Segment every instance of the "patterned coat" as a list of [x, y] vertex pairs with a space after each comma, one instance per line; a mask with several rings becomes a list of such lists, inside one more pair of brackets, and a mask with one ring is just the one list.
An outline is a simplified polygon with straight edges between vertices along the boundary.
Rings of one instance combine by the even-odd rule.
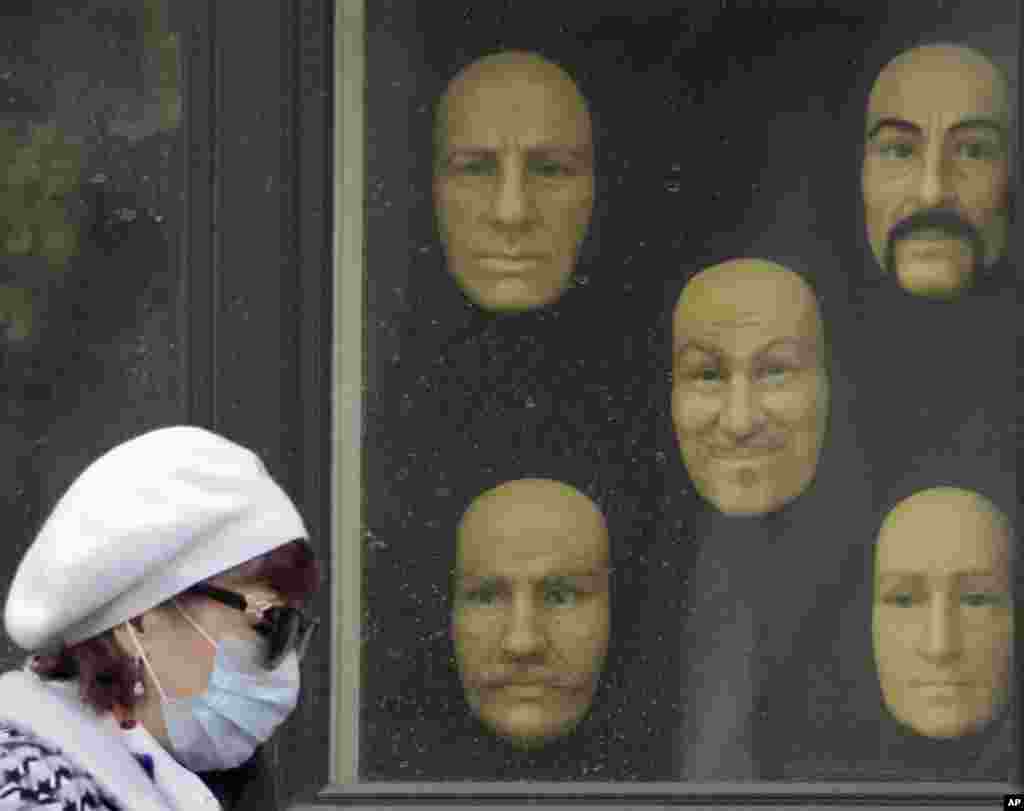
[[220, 811], [220, 804], [201, 780], [176, 762], [139, 724], [132, 730], [121, 730], [111, 715], [99, 716], [80, 701], [76, 682], [44, 681], [27, 671], [14, 671], [0, 675], [0, 811], [24, 811], [37, 808], [72, 811]]
[[107, 811], [120, 811], [124, 806], [101, 786], [90, 773], [85, 771], [59, 749], [33, 733], [30, 729], [3, 721], [0, 725], [0, 773], [2, 780], [0, 787], [0, 809], [18, 809], [40, 807], [51, 807], [69, 811], [89, 809], [103, 809]]

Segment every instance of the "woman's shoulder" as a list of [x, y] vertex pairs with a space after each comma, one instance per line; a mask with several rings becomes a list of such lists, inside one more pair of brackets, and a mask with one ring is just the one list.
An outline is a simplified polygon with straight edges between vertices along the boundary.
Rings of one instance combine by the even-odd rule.
[[38, 735], [28, 727], [15, 721], [0, 720], [0, 811], [41, 807], [75, 811], [79, 809], [103, 809], [107, 811], [119, 811], [123, 807], [100, 787], [95, 778], [58, 747]]

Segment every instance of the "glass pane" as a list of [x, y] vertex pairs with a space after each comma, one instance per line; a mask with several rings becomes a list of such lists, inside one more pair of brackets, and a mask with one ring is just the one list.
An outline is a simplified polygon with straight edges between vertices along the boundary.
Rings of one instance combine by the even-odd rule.
[[[161, 0], [96, 0], [74, 3], [17, 2], [3, 3], [0, 81], [0, 211], [0, 355], [4, 388], [0, 472], [2, 522], [6, 529], [3, 593], [37, 526], [72, 479], [102, 452], [130, 436], [157, 425], [185, 420], [178, 307], [178, 242], [183, 220], [181, 141], [180, 41], [172, 4]], [[19, 665], [23, 654], [6, 642], [2, 652], [4, 669]]]
[[[977, 561], [950, 559], [941, 571], [926, 568], [939, 547], [895, 546], [919, 571], [917, 622], [878, 609], [874, 564], [891, 553], [875, 540], [905, 497], [943, 485], [984, 497], [944, 494], [893, 538], [956, 530], [976, 539], [1009, 605], [1007, 530], [1016, 502], [1016, 272], [1009, 191], [1019, 48], [1018, 6], [993, 0], [959, 7], [937, 1], [904, 5], [663, 3], [642, 1], [528, 8], [506, 3], [366, 4], [366, 282], [362, 666], [359, 771], [364, 780], [823, 781], [1008, 781], [1016, 759], [1015, 695], [1006, 687], [1012, 628], [977, 588], [949, 591]], [[701, 271], [740, 257], [763, 260], [729, 265], [688, 284]], [[962, 43], [916, 51], [891, 66], [892, 58], [923, 43]]]

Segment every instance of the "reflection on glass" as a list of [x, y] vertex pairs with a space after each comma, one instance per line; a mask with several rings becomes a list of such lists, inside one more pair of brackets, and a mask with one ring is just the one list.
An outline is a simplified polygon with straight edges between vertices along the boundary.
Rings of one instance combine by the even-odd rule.
[[519, 479], [485, 492], [470, 505], [458, 527], [452, 632], [462, 682], [469, 704], [479, 719], [501, 737], [528, 749], [566, 734], [588, 713], [607, 651], [610, 619], [608, 532], [602, 514], [590, 499], [566, 484], [542, 479]]
[[179, 141], [181, 106], [176, 7], [166, 0], [95, 0], [78, 4], [6, 3], [1, 17], [7, 39], [0, 60], [0, 379], [5, 391], [0, 428], [5, 453], [0, 461], [0, 511], [13, 539], [28, 532], [92, 455], [143, 427], [182, 419], [182, 362], [178, 307], [181, 290], [175, 261], [183, 201]]
[[911, 294], [944, 298], [954, 297], [970, 286], [977, 272], [996, 263], [1004, 253], [1008, 229], [1010, 124], [1008, 84], [996, 66], [977, 51], [954, 45], [926, 45], [900, 54], [881, 71], [868, 100], [862, 186], [868, 237], [875, 259]]
[[1013, 614], [1011, 582], [1011, 531], [1006, 519], [989, 500], [972, 491], [943, 487], [918, 492], [898, 504], [885, 518], [877, 540], [874, 583], [873, 632], [875, 662], [886, 707], [896, 719], [922, 735], [932, 738], [954, 738], [980, 729], [999, 715], [1007, 700], [1013, 635]]
[[533, 53], [503, 52], [480, 59], [453, 78], [438, 106], [435, 128], [435, 210], [450, 272], [469, 299], [489, 311], [522, 311], [542, 307], [558, 300], [567, 287], [592, 215], [594, 194], [591, 124], [588, 109], [573, 80], [558, 66]]
[[[131, 144], [156, 134], [172, 133], [181, 120], [177, 34], [170, 30], [167, 0], [137, 0], [127, 4], [97, 2], [91, 8], [62, 14], [59, 25], [47, 19], [56, 10], [41, 6], [19, 23], [39, 33], [23, 53], [7, 53], [2, 78], [9, 101], [24, 101], [0, 112], [4, 124], [0, 132], [0, 260], [5, 271], [0, 288], [0, 340], [8, 349], [30, 344], [40, 329], [40, 313], [48, 296], [96, 235], [86, 233], [94, 216], [87, 187], [107, 183], [107, 174], [95, 169], [118, 137]], [[97, 48], [103, 25], [115, 26], [122, 33], [122, 49], [114, 60]], [[44, 64], [51, 73], [43, 77], [38, 68]], [[134, 56], [137, 71], [125, 67]]]
[[814, 292], [799, 275], [777, 264], [759, 259], [736, 259], [709, 268], [696, 275], [683, 290], [673, 315], [673, 366], [672, 417], [683, 460], [698, 492], [721, 512], [730, 515], [756, 515], [775, 511], [801, 494], [813, 480], [827, 422], [829, 392], [822, 324]]
[[11, 129], [0, 130], [0, 163], [3, 173], [0, 182], [0, 208], [5, 214], [0, 220], [0, 244], [6, 264], [19, 268], [18, 279], [22, 284], [0, 286], [0, 321], [6, 323], [5, 339], [16, 342], [26, 339], [33, 330], [35, 288], [62, 274], [78, 248], [79, 226], [65, 204], [65, 198], [78, 190], [82, 159], [82, 145], [66, 139], [64, 133], [52, 123], [32, 127], [27, 139], [19, 139]]

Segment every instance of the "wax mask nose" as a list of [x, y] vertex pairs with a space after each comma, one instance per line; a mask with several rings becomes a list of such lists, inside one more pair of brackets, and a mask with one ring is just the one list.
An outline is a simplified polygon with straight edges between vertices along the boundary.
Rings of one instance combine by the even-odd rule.
[[725, 400], [720, 420], [723, 429], [735, 438], [742, 439], [756, 432], [763, 420], [757, 395], [749, 381], [742, 379], [735, 379], [730, 384], [729, 389], [725, 396]]

